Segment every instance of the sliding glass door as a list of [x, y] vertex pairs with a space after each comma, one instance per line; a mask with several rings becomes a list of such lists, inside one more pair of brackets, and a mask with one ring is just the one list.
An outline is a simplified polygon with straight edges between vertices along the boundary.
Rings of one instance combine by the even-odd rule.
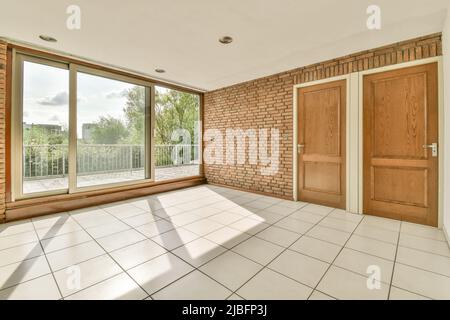
[[148, 161], [145, 150], [146, 138], [145, 132], [146, 122], [146, 87], [82, 72], [77, 72], [77, 79], [77, 187], [88, 187], [99, 185], [120, 183], [146, 179], [145, 166]]
[[71, 193], [145, 182], [168, 180], [200, 175], [200, 95], [156, 86], [146, 81], [114, 72], [108, 72], [71, 63], [58, 62], [32, 56], [15, 54], [12, 119], [12, 198], [17, 199], [57, 194]]
[[22, 194], [51, 192], [68, 188], [68, 150], [69, 106], [68, 98], [69, 88], [69, 72], [67, 66], [49, 62], [39, 63], [34, 60], [29, 61], [23, 61], [23, 86], [20, 98], [23, 106], [21, 114], [22, 132], [22, 155]]

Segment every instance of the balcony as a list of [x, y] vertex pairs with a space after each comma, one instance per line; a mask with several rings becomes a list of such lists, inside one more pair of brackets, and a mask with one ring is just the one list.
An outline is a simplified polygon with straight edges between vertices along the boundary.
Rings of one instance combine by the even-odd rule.
[[[145, 149], [143, 145], [117, 145], [79, 144], [77, 152], [77, 187], [88, 187], [140, 180], [144, 179]], [[23, 184], [23, 193], [25, 194], [68, 189], [68, 145], [26, 145], [23, 149], [24, 158], [23, 171], [24, 175]], [[199, 175], [199, 164], [198, 145], [155, 145], [155, 181], [159, 181]]]

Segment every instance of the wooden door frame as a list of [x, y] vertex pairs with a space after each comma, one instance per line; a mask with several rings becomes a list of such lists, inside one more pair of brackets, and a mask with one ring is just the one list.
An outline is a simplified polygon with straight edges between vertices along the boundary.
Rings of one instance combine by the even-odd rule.
[[298, 201], [299, 197], [298, 182], [298, 154], [297, 150], [299, 129], [298, 124], [298, 89], [328, 83], [345, 80], [346, 82], [346, 126], [345, 130], [346, 134], [346, 184], [346, 209], [349, 210], [350, 196], [350, 179], [349, 161], [350, 151], [350, 137], [349, 130], [351, 98], [351, 74], [346, 74], [348, 75], [339, 76], [316, 81], [299, 84], [293, 86], [293, 126], [294, 130], [293, 135], [293, 195], [294, 201]]
[[363, 71], [358, 73], [359, 93], [358, 111], [359, 115], [359, 121], [358, 136], [360, 137], [359, 142], [359, 164], [358, 183], [359, 187], [358, 194], [359, 213], [363, 214], [363, 159], [364, 155], [363, 144], [363, 128], [364, 114], [363, 109], [364, 90], [363, 86], [364, 76], [401, 69], [433, 63], [437, 63], [438, 75], [438, 142], [439, 146], [438, 161], [438, 228], [442, 228], [443, 224], [443, 196], [444, 186], [443, 182], [444, 158], [444, 147], [445, 143], [444, 138], [444, 97], [443, 68], [443, 59], [441, 55], [437, 57], [430, 58], [414, 61]]

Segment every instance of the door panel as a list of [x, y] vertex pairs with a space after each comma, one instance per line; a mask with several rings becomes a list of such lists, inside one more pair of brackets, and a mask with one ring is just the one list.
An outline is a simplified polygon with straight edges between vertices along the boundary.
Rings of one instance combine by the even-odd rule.
[[434, 157], [430, 148], [425, 147], [438, 142], [438, 108], [437, 63], [419, 66], [364, 76], [364, 126], [363, 130], [364, 156], [363, 162], [364, 180], [364, 213], [430, 225], [437, 226], [438, 176], [438, 156]]
[[299, 148], [298, 165], [299, 171], [298, 182], [299, 200], [345, 209], [346, 205], [345, 186], [346, 176], [345, 165], [346, 143], [345, 131], [346, 127], [346, 81], [342, 80], [298, 89], [298, 141], [303, 147]]

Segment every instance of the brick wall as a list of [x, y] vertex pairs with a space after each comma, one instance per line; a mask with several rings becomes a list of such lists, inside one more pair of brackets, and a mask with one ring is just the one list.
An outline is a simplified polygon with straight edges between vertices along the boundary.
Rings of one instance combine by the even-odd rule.
[[346, 74], [389, 65], [442, 55], [441, 33], [432, 35], [350, 55], [251, 81], [206, 93], [204, 100], [204, 129], [219, 129], [224, 133], [226, 128], [244, 129], [255, 128], [278, 128], [281, 134], [280, 145], [280, 153], [281, 157], [278, 174], [271, 176], [262, 176], [259, 171], [261, 165], [251, 165], [247, 162], [243, 165], [204, 165], [204, 171], [208, 182], [289, 198], [293, 196], [293, 145], [293, 85], [297, 84]]
[[5, 207], [5, 200], [6, 202], [5, 193], [5, 129], [5, 118], [6, 82], [6, 64], [7, 48], [6, 44], [0, 40], [0, 222], [4, 219]]

